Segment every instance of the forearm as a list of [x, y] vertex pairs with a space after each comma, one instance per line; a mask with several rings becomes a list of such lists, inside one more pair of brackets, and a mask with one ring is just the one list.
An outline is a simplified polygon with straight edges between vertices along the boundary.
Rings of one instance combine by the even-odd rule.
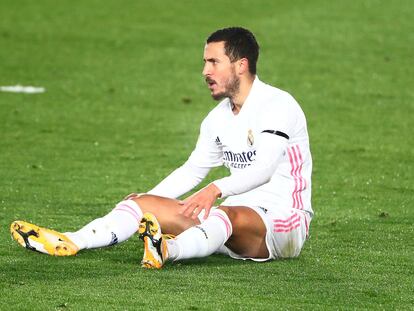
[[271, 178], [278, 166], [281, 158], [287, 147], [287, 141], [283, 138], [268, 136], [270, 137], [265, 137], [265, 140], [260, 148], [257, 152], [258, 156], [254, 164], [242, 170], [236, 171], [227, 177], [219, 179], [213, 182], [220, 190], [223, 197], [240, 194], [256, 188], [270, 181]]
[[171, 198], [176, 198], [191, 190], [201, 182], [208, 173], [210, 169], [197, 167], [193, 165], [187, 161], [186, 163], [174, 171], [163, 180], [159, 184], [146, 193], [161, 196]]
[[262, 185], [266, 183], [270, 180], [271, 174], [269, 174], [270, 169], [258, 169], [248, 172], [246, 170], [232, 174], [232, 175], [215, 181], [212, 183], [220, 189], [222, 198], [223, 197], [240, 194], [249, 191]]

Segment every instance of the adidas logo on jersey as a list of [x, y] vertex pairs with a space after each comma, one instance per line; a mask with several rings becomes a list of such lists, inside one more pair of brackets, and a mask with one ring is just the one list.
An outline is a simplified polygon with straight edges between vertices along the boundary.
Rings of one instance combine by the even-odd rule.
[[215, 142], [217, 146], [222, 146], [222, 144], [218, 136], [217, 135]]

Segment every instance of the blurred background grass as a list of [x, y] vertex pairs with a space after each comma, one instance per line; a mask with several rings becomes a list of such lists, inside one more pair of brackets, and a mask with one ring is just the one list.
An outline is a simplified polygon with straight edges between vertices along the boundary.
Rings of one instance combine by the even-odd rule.
[[[207, 2], [185, 1], [83, 1], [2, 1], [0, 13], [0, 85], [32, 85], [46, 87], [46, 93], [37, 95], [0, 93], [0, 243], [1, 309], [11, 305], [24, 309], [102, 309], [171, 308], [194, 310], [227, 309], [292, 309], [309, 308], [344, 309], [367, 308], [410, 308], [413, 279], [413, 148], [412, 123], [414, 93], [413, 86], [414, 6], [411, 1], [361, 1], [335, 2], [319, 1], [211, 1]], [[186, 159], [194, 146], [201, 120], [214, 106], [201, 76], [204, 39], [216, 28], [240, 24], [254, 31], [261, 46], [258, 70], [261, 79], [290, 92], [301, 104], [307, 116], [314, 162], [313, 187], [313, 205], [316, 212], [310, 238], [300, 259], [259, 264], [238, 262], [219, 256], [173, 265], [161, 272], [142, 271], [138, 264], [143, 250], [135, 239], [113, 248], [80, 253], [76, 258], [57, 259], [26, 252], [9, 239], [8, 226], [14, 219], [23, 219], [61, 230], [73, 230], [110, 210], [126, 193], [148, 190]], [[211, 172], [211, 179], [227, 173], [223, 169]]]

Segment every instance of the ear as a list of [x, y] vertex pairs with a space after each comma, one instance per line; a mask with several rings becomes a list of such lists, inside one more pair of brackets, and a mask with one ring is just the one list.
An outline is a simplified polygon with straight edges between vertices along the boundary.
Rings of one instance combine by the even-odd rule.
[[238, 62], [238, 73], [241, 74], [241, 75], [249, 72], [249, 62], [247, 58], [241, 58]]

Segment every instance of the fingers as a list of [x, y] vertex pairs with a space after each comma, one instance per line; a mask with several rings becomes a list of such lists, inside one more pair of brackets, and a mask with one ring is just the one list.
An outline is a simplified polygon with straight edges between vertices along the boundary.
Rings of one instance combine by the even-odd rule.
[[190, 217], [194, 219], [195, 219], [200, 212], [201, 212], [202, 208], [200, 208], [200, 204], [191, 196], [183, 200], [178, 203], [182, 206], [179, 212], [181, 214], [186, 217]]
[[205, 213], [203, 217], [203, 220], [206, 220], [208, 218], [210, 211], [212, 207], [211, 207], [207, 209], [206, 207], [205, 212]]
[[204, 220], [208, 217], [210, 211], [217, 197], [217, 195], [214, 188], [210, 187], [205, 187], [199, 191], [179, 202], [181, 206], [179, 213], [185, 216], [185, 217], [189, 217], [195, 220], [203, 210], [205, 211]]
[[204, 208], [200, 208], [198, 205], [197, 208], [193, 210], [191, 217], [193, 219], [197, 219], [199, 215], [203, 209]]
[[130, 194], [123, 198], [125, 199], [122, 200], [131, 200], [135, 198], [139, 197], [144, 194], [146, 193], [132, 193]]
[[197, 203], [193, 202], [184, 202], [180, 211], [178, 212], [181, 214], [186, 217], [191, 217], [196, 213], [199, 208], [199, 206]]
[[133, 198], [138, 196], [138, 194], [136, 193], [132, 193], [130, 194], [125, 197], [124, 196], [124, 200], [126, 200], [133, 199]]
[[204, 209], [205, 212], [203, 218], [204, 220], [208, 217], [210, 210], [213, 207], [209, 204], [202, 204], [195, 202], [183, 202], [182, 200], [182, 207], [179, 212], [181, 214], [186, 217], [192, 218], [193, 219], [197, 219], [200, 214]]

